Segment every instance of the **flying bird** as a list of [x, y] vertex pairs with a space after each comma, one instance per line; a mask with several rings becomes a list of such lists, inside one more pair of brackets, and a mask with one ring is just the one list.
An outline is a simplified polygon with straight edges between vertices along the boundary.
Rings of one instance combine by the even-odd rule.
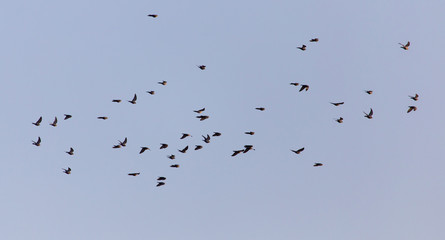
[[132, 176], [136, 176], [140, 175], [140, 172], [136, 172], [138, 173], [130, 173], [127, 175]]
[[256, 132], [248, 131], [250, 132], [245, 132], [245, 134], [250, 135], [254, 135], [255, 133]]
[[154, 95], [155, 93], [155, 91], [147, 91], [147, 93], [151, 94], [149, 95]]
[[331, 102], [331, 104], [333, 104], [335, 106], [343, 105], [345, 103], [343, 102], [339, 102], [335, 103]]
[[206, 143], [210, 143], [210, 137], [207, 133], [207, 136], [203, 136], [202, 134], [203, 139], [204, 137], [203, 141]]
[[63, 115], [65, 116], [64, 120], [66, 120], [73, 117], [71, 116], [73, 115], [65, 114]]
[[167, 84], [167, 81], [161, 81], [163, 82], [158, 82], [158, 84], [165, 85]]
[[200, 145], [194, 145], [196, 146], [194, 150], [198, 150], [204, 148]]
[[307, 50], [306, 49], [306, 45], [302, 45], [301, 47], [296, 47], [299, 49], [303, 51]]
[[156, 14], [148, 14], [150, 15], [146, 15], [153, 18], [157, 18], [159, 16]]
[[112, 102], [119, 103], [122, 101], [119, 99], [113, 99]]
[[167, 156], [169, 159], [174, 160], [175, 159], [175, 155], [171, 155]]
[[131, 101], [127, 101], [133, 104], [136, 104], [137, 97], [136, 93]]
[[308, 91], [309, 87], [308, 85], [301, 85], [301, 87], [299, 91], [300, 92], [304, 90]]
[[160, 149], [164, 149], [168, 147], [168, 144], [162, 143], [161, 144]]
[[184, 149], [180, 150], [178, 148], [178, 151], [182, 153], [186, 153], [187, 149], [188, 151], [189, 146], [187, 145]]
[[201, 116], [197, 116], [195, 117], [200, 119], [200, 121], [203, 121], [209, 118], [209, 116], [203, 115], [199, 115]]
[[300, 84], [295, 82], [294, 83], [290, 83], [290, 85], [297, 86]]
[[303, 151], [304, 151], [305, 148], [303, 148], [305, 147], [301, 148], [297, 150], [292, 150], [291, 148], [291, 151], [297, 154], [299, 154]]
[[409, 46], [410, 46], [410, 42], [408, 41], [405, 45], [401, 43], [398, 44], [400, 44], [402, 49], [407, 50], [408, 50]]
[[221, 136], [221, 133], [217, 132], [213, 132], [215, 133], [211, 136]]
[[205, 108], [201, 108], [203, 109], [195, 110], [194, 111], [194, 112], [200, 114], [204, 111], [205, 111]]
[[178, 164], [173, 164], [175, 165], [171, 165], [170, 167], [175, 168], [179, 168], [180, 165]]
[[341, 117], [335, 120], [339, 123], [343, 123], [343, 118]]
[[323, 164], [321, 163], [316, 163], [312, 166], [316, 167], [323, 166]]
[[69, 151], [66, 151], [67, 154], [72, 155], [74, 154], [74, 149], [71, 147]]
[[243, 153], [246, 153], [251, 150], [256, 150], [254, 149], [253, 149], [253, 145], [246, 145], [244, 146], [245, 150], [244, 148]]
[[318, 42], [320, 40], [318, 38], [314, 38], [309, 41], [311, 42]]
[[66, 174], [70, 174], [71, 173], [71, 169], [69, 166], [68, 169], [66, 169], [62, 168], [64, 173]]
[[182, 133], [182, 135], [180, 139], [183, 139], [192, 135], [189, 134], [187, 133]]
[[417, 101], [419, 97], [418, 93], [417, 95], [416, 93], [415, 96], [409, 96], [412, 100]]
[[365, 90], [366, 93], [370, 95], [374, 92], [371, 90]]
[[407, 112], [408, 113], [412, 111], [416, 111], [417, 109], [417, 107], [415, 106], [409, 106], [409, 108]]
[[373, 111], [371, 107], [369, 114], [368, 112], [368, 114], [365, 112], [364, 111], [365, 116], [363, 116], [369, 119], [372, 119], [373, 113]]
[[55, 117], [55, 120], [51, 123], [50, 124], [51, 126], [56, 127], [57, 125], [57, 117]]
[[254, 109], [261, 111], [265, 111], [265, 108], [263, 107], [259, 107]]
[[32, 144], [36, 146], [40, 146], [41, 140], [41, 139], [39, 136], [38, 139], [35, 143], [35, 141], [32, 141]]
[[[156, 186], [157, 187], [159, 187], [165, 185], [165, 182], [158, 182]], [[179, 165], [178, 166], [179, 168]]]
[[200, 65], [198, 66], [201, 70], [205, 70], [206, 68], [206, 66], [204, 65]]
[[34, 124], [36, 126], [40, 126], [40, 124], [42, 121], [42, 115], [35, 123], [31, 123]]
[[157, 181], [162, 181], [166, 180], [166, 177], [159, 177], [158, 176]]
[[105, 116], [101, 116], [96, 118], [100, 119], [105, 120], [109, 118]]
[[231, 156], [233, 157], [237, 155], [242, 152], [244, 152], [244, 149], [240, 150], [233, 150], [233, 154]]
[[127, 141], [127, 137], [124, 139], [125, 140], [121, 142], [120, 140], [119, 143], [122, 147], [126, 147]]
[[151, 150], [147, 147], [141, 147], [141, 149], [139, 153], [140, 154], [141, 154], [147, 150]]
[[111, 148], [118, 149], [116, 148], [121, 148], [121, 147], [120, 143], [119, 145], [115, 145]]

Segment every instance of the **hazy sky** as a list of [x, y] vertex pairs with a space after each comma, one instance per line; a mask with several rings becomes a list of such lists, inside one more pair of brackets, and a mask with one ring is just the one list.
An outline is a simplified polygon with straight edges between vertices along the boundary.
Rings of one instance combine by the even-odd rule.
[[[250, 239], [255, 240], [314, 240], [337, 239], [346, 240], [445, 239], [445, 181], [443, 152], [445, 148], [444, 103], [445, 50], [441, 46], [445, 41], [445, 1], [249, 1], [159, 1], [38, 1], [5, 1], [0, 8], [1, 51], [0, 66], [0, 95], [2, 106], [0, 180], [0, 239], [148, 239], [171, 240], [181, 239], [204, 240]], [[242, 148], [250, 143], [257, 150], [231, 157], [232, 151]], [[200, 122], [193, 111], [204, 107], [209, 119]], [[212, 138], [209, 144], [203, 143], [201, 135], [221, 132], [222, 136]], [[309, 91], [300, 92], [290, 82], [310, 85]], [[111, 146], [128, 137], [127, 147], [116, 150]], [[166, 186], [156, 188], [157, 176], [166, 176]], [[373, 120], [362, 117], [371, 107], [374, 111]], [[404, 51], [398, 43], [412, 42], [409, 51]], [[55, 116], [60, 120], [57, 127], [48, 126]], [[419, 110], [406, 114], [409, 105], [416, 105]], [[303, 147], [304, 151], [298, 156], [289, 150]], [[31, 145], [39, 136], [43, 139], [40, 147]], [[137, 105], [128, 104], [134, 94], [138, 95]], [[41, 115], [43, 119], [40, 128], [32, 125]], [[141, 146], [149, 146], [151, 150], [139, 155]], [[180, 141], [181, 133], [189, 133], [193, 136]], [[160, 143], [169, 143], [168, 149], [159, 150]], [[69, 176], [61, 171], [68, 167], [73, 169]], [[420, 94], [416, 103], [407, 96]], [[177, 151], [188, 145], [190, 149], [184, 154]], [[76, 150], [73, 156], [66, 154], [71, 146]], [[131, 172], [142, 172], [138, 177], [127, 176]], [[346, 102], [335, 108], [329, 102]], [[202, 150], [193, 151], [196, 144], [204, 145]], [[266, 107], [266, 112], [256, 111], [255, 107]], [[244, 131], [255, 131], [255, 136], [245, 135]], [[314, 168], [314, 162], [321, 162], [325, 166]], [[296, 49], [303, 44], [307, 45], [307, 51]], [[344, 117], [344, 123], [340, 124], [333, 119]], [[108, 120], [97, 120], [97, 116], [109, 116]], [[63, 114], [74, 115], [64, 122]], [[314, 37], [321, 39], [316, 43], [308, 43]], [[164, 80], [168, 82], [165, 87], [156, 83]], [[158, 14], [158, 18], [149, 18], [146, 14]], [[112, 103], [111, 99], [122, 99], [122, 103]], [[170, 154], [176, 154], [176, 160], [167, 159]], [[196, 66], [202, 64], [208, 67], [203, 71]], [[175, 163], [181, 166], [177, 169], [168, 167]], [[374, 90], [372, 95], [365, 94], [364, 90]], [[156, 95], [146, 94], [153, 89]]]

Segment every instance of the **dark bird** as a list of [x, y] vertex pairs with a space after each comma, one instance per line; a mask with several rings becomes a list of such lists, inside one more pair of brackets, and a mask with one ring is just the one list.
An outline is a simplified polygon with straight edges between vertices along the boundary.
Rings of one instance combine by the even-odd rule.
[[105, 116], [101, 116], [96, 118], [100, 119], [105, 120], [109, 118]]
[[263, 107], [257, 107], [259, 108], [255, 108], [255, 109], [260, 111], [264, 111], [266, 109]]
[[201, 108], [203, 109], [195, 110], [194, 111], [194, 112], [200, 114], [204, 111], [205, 111], [205, 108]]
[[203, 115], [199, 115], [201, 116], [197, 116], [195, 117], [200, 119], [200, 121], [201, 121], [205, 120], [209, 118], [209, 116]]
[[200, 65], [198, 66], [201, 70], [205, 70], [206, 68], [206, 66], [204, 65]]
[[302, 45], [301, 47], [296, 47], [299, 49], [303, 51], [307, 50], [306, 49], [306, 45]]
[[178, 164], [173, 164], [175, 165], [171, 165], [170, 167], [175, 168], [179, 168], [180, 165]]
[[66, 174], [70, 174], [71, 173], [71, 169], [69, 166], [68, 169], [66, 169], [62, 168], [64, 173]]
[[417, 101], [419, 97], [418, 93], [417, 95], [416, 93], [415, 96], [409, 96], [412, 100]]
[[221, 136], [221, 133], [217, 132], [213, 132], [215, 133], [211, 136], [215, 136], [213, 137], [217, 136]]
[[138, 173], [130, 173], [127, 175], [132, 176], [136, 176], [140, 175], [140, 172], [136, 172]]
[[312, 166], [316, 167], [323, 166], [323, 164], [321, 163], [316, 163]]
[[195, 145], [195, 149], [193, 150], [198, 150], [204, 148], [200, 145]]
[[139, 153], [140, 154], [141, 154], [147, 150], [151, 150], [147, 147], [141, 147], [141, 149]]
[[174, 160], [175, 159], [175, 155], [169, 155], [168, 157], [169, 159]]
[[[157, 187], [159, 187], [165, 185], [165, 182], [158, 182], [156, 186]], [[178, 166], [179, 168], [179, 165]]]
[[339, 123], [343, 123], [343, 118], [341, 117], [335, 120]]
[[112, 102], [119, 103], [122, 101], [119, 99], [113, 99]]
[[127, 101], [133, 104], [136, 104], [137, 97], [136, 93], [131, 101]]
[[203, 141], [206, 143], [210, 143], [210, 137], [207, 133], [207, 136], [203, 136], [202, 134], [203, 139], [204, 137]]
[[148, 16], [154, 18], [158, 17], [158, 15], [156, 14], [150, 14], [146, 16]]
[[40, 126], [40, 124], [42, 121], [42, 115], [35, 123], [31, 123], [34, 124], [36, 126]]
[[118, 149], [116, 148], [121, 148], [121, 147], [120, 143], [119, 145], [115, 145], [111, 148]]
[[256, 132], [248, 131], [250, 132], [245, 132], [245, 134], [250, 135], [254, 135], [255, 133]]
[[417, 107], [415, 106], [409, 106], [409, 108], [407, 112], [408, 113], [412, 111], [416, 111], [417, 109]]
[[159, 177], [158, 176], [157, 181], [162, 181], [166, 180], [166, 177]]
[[71, 147], [69, 151], [66, 151], [67, 154], [72, 155], [74, 154], [74, 149]]
[[374, 92], [371, 90], [365, 90], [366, 93], [370, 95]]
[[147, 93], [151, 94], [149, 95], [154, 95], [155, 93], [155, 91], [147, 91]]
[[121, 142], [120, 140], [119, 143], [122, 147], [126, 147], [127, 141], [127, 137], [124, 139], [125, 140]]
[[167, 81], [161, 81], [163, 82], [158, 82], [158, 84], [165, 85], [167, 84]]
[[308, 91], [309, 87], [308, 85], [301, 85], [301, 87], [299, 91], [300, 92], [304, 90]]
[[320, 40], [318, 38], [314, 38], [309, 41], [311, 42], [318, 42]]
[[292, 150], [291, 148], [291, 151], [297, 154], [299, 154], [303, 151], [304, 151], [305, 148], [303, 148], [305, 147], [301, 148], [297, 150]]
[[184, 149], [180, 150], [178, 148], [178, 151], [182, 153], [186, 153], [187, 149], [188, 151], [189, 146], [186, 146]]
[[373, 113], [373, 111], [371, 107], [369, 114], [368, 112], [368, 114], [365, 112], [364, 111], [365, 116], [363, 116], [369, 119], [372, 119]]
[[237, 155], [242, 152], [244, 152], [244, 149], [240, 150], [234, 150], [232, 156], [231, 154], [232, 157]]
[[168, 147], [168, 144], [162, 143], [161, 144], [160, 149], [164, 149]]
[[401, 43], [398, 44], [400, 44], [402, 49], [407, 50], [408, 50], [409, 46], [410, 46], [410, 42], [408, 41], [405, 45]]
[[183, 139], [192, 135], [189, 134], [187, 133], [182, 133], [182, 135], [180, 139]]
[[294, 82], [296, 83], [290, 83], [290, 85], [297, 86], [300, 84], [298, 83]]
[[51, 126], [56, 127], [57, 125], [57, 121], [58, 123], [57, 118], [56, 116], [55, 119], [52, 124], [51, 122], [50, 124]]
[[35, 141], [32, 141], [32, 144], [36, 146], [40, 146], [41, 140], [41, 139], [39, 136], [38, 139], [35, 143]]
[[331, 104], [333, 104], [335, 106], [343, 105], [345, 103], [343, 102], [339, 102], [335, 103], [331, 102]]
[[65, 116], [64, 120], [66, 120], [73, 117], [71, 116], [73, 115], [65, 114], [63, 115]]
[[254, 149], [253, 149], [253, 145], [246, 145], [244, 146], [245, 150], [244, 148], [243, 153], [246, 153], [251, 150], [256, 150]]

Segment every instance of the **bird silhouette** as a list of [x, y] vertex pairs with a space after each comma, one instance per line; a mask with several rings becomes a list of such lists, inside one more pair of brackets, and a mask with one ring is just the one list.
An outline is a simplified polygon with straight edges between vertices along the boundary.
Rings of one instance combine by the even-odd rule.
[[166, 180], [166, 177], [159, 177], [158, 176], [157, 181], [162, 181]]
[[32, 144], [36, 146], [40, 146], [41, 142], [41, 138], [39, 136], [37, 141], [32, 141]]
[[265, 108], [263, 107], [259, 107], [254, 109], [261, 111], [265, 111]]
[[294, 83], [290, 83], [290, 85], [297, 86], [300, 84], [295, 82]]
[[244, 152], [244, 149], [240, 150], [233, 150], [233, 154], [231, 156], [233, 157], [237, 155], [242, 152]]
[[56, 116], [55, 119], [52, 123], [48, 124], [54, 127], [58, 126], [57, 125], [57, 121], [58, 123], [57, 118]]
[[66, 169], [62, 168], [64, 173], [66, 174], [70, 174], [71, 173], [71, 169], [69, 166], [68, 169]]
[[316, 163], [312, 166], [316, 167], [323, 166], [323, 164], [321, 163]]
[[136, 172], [138, 173], [130, 173], [127, 175], [132, 176], [136, 176], [140, 175], [140, 172]]
[[204, 137], [203, 141], [206, 143], [210, 143], [210, 137], [207, 133], [207, 136], [203, 136], [202, 134], [203, 139]]
[[314, 38], [309, 41], [311, 42], [318, 42], [320, 40], [318, 38]]
[[343, 105], [345, 103], [343, 102], [339, 102], [335, 103], [331, 102], [331, 104], [333, 104], [335, 106]]
[[174, 160], [175, 159], [175, 155], [171, 155], [167, 156], [169, 159]]
[[197, 116], [195, 117], [200, 119], [200, 121], [203, 121], [209, 118], [209, 116], [203, 115], [199, 115], [201, 116]]
[[365, 90], [366, 93], [370, 95], [374, 92], [371, 90]]
[[244, 148], [243, 153], [246, 153], [251, 150], [256, 150], [254, 149], [253, 149], [253, 145], [244, 145], [245, 150]]
[[167, 81], [161, 81], [163, 82], [158, 82], [158, 84], [165, 85], [167, 84]]
[[200, 145], [195, 145], [195, 149], [193, 150], [198, 150], [204, 148]]
[[180, 139], [183, 139], [192, 135], [189, 134], [187, 133], [182, 133], [182, 135]]
[[250, 135], [254, 135], [255, 133], [256, 132], [248, 131], [250, 132], [245, 132], [245, 134]]
[[121, 147], [120, 143], [119, 145], [115, 145], [111, 148], [118, 149], [116, 148], [121, 148]]
[[178, 149], [178, 151], [182, 153], [186, 153], [187, 149], [188, 151], [189, 146], [187, 146], [181, 150]]
[[309, 87], [308, 85], [301, 85], [301, 87], [299, 91], [299, 92], [304, 91], [302, 90], [308, 91]]
[[211, 136], [215, 136], [213, 137], [217, 136], [221, 136], [221, 133], [219, 132], [213, 132], [215, 133]]
[[159, 16], [156, 14], [148, 14], [150, 15], [146, 15], [153, 18], [157, 18]]
[[343, 118], [341, 117], [335, 120], [339, 123], [343, 123]]
[[119, 103], [122, 101], [119, 99], [113, 99], [112, 102]]
[[124, 139], [125, 140], [121, 142], [120, 140], [119, 143], [122, 147], [126, 147], [127, 141], [127, 137]]
[[415, 96], [409, 96], [412, 100], [417, 101], [419, 97], [419, 96], [416, 92]]
[[417, 107], [415, 106], [409, 106], [409, 108], [407, 112], [408, 113], [412, 111], [416, 111], [417, 109]]
[[69, 151], [66, 151], [67, 154], [72, 155], [74, 154], [74, 149], [71, 147]]
[[365, 112], [364, 111], [365, 116], [363, 116], [369, 119], [372, 119], [373, 115], [373, 111], [371, 107], [369, 114], [368, 112], [368, 114]]
[[132, 100], [131, 101], [127, 101], [130, 102], [132, 104], [136, 104], [137, 96], [135, 93], [134, 96]]
[[141, 147], [141, 149], [139, 153], [140, 154], [144, 153], [146, 150], [151, 150], [147, 147]]
[[201, 70], [205, 70], [206, 68], [206, 66], [204, 65], [200, 65], [198, 66]]
[[72, 118], [72, 115], [66, 114], [64, 114], [65, 118], [64, 116], [64, 120], [66, 120]]
[[405, 45], [401, 43], [398, 44], [400, 44], [402, 49], [407, 50], [408, 50], [409, 46], [410, 46], [410, 42], [408, 41]]
[[306, 49], [306, 45], [302, 45], [301, 47], [296, 47], [299, 49], [303, 51], [307, 50]]
[[194, 111], [194, 112], [200, 114], [204, 111], [205, 111], [205, 108], [201, 108], [203, 109], [195, 110]]
[[40, 126], [40, 124], [42, 121], [42, 115], [35, 123], [31, 123], [34, 124], [36, 126]]
[[105, 120], [109, 118], [105, 116], [101, 116], [96, 118], [100, 119]]
[[[157, 187], [159, 187], [165, 185], [165, 182], [158, 182], [156, 186]], [[179, 168], [179, 165], [178, 166]]]
[[155, 93], [155, 91], [147, 91], [147, 93], [151, 94], [149, 95], [154, 95]]
[[162, 143], [161, 144], [160, 149], [164, 149], [168, 147], [168, 144]]
[[173, 164], [175, 165], [171, 165], [170, 167], [175, 168], [179, 168], [180, 165], [178, 164]]
[[297, 150], [292, 150], [291, 148], [291, 151], [297, 154], [299, 154], [303, 151], [304, 151], [305, 148], [303, 148], [305, 147], [301, 148]]

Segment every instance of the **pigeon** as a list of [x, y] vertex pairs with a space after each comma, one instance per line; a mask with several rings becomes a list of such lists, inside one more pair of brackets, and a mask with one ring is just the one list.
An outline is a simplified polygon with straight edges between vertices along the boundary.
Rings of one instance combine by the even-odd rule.
[[250, 135], [254, 135], [255, 133], [256, 132], [248, 131], [250, 132], [245, 132], [245, 134]]
[[200, 65], [198, 66], [201, 70], [205, 70], [206, 68], [206, 66], [204, 65]]
[[206, 143], [210, 143], [210, 137], [207, 133], [207, 137], [202, 135], [203, 139], [204, 137], [203, 141]]
[[195, 149], [193, 150], [198, 150], [204, 148], [200, 145], [195, 145]]
[[158, 84], [165, 85], [167, 84], [167, 81], [161, 81], [163, 82], [158, 82]]
[[105, 120], [109, 118], [105, 116], [101, 116], [96, 118], [100, 119]]
[[318, 38], [314, 38], [309, 41], [311, 42], [318, 42], [320, 40]]
[[74, 149], [71, 147], [69, 151], [66, 151], [67, 154], [72, 155], [74, 154]]
[[164, 149], [168, 147], [168, 144], [162, 143], [161, 144], [160, 149]]
[[34, 124], [36, 126], [40, 126], [40, 124], [42, 121], [42, 115], [35, 123], [31, 123]]
[[35, 143], [35, 141], [32, 141], [32, 144], [36, 146], [40, 146], [41, 140], [41, 139], [39, 136], [38, 139]]
[[297, 150], [290, 150], [293, 152], [297, 154], [299, 154], [303, 151], [304, 151], [305, 148], [304, 147]]
[[195, 117], [200, 119], [200, 121], [203, 121], [209, 118], [209, 116], [203, 115], [199, 115], [201, 116], [197, 116]]
[[186, 146], [184, 149], [180, 150], [178, 148], [178, 151], [182, 153], [186, 153], [187, 149], [188, 151], [189, 146]]
[[321, 163], [316, 163], [312, 166], [316, 167], [323, 166], [323, 164]]
[[140, 154], [144, 153], [146, 150], [151, 150], [147, 147], [141, 147], [141, 149], [139, 153]]
[[54, 119], [53, 123], [50, 123], [51, 126], [56, 127], [57, 125], [57, 117], [55, 117], [55, 121]]
[[112, 102], [119, 103], [122, 101], [119, 99], [113, 99]]
[[307, 50], [306, 49], [306, 45], [302, 45], [301, 47], [296, 47], [299, 49], [303, 51]]
[[136, 176], [140, 175], [140, 172], [136, 172], [138, 173], [130, 173], [127, 175], [132, 176]]
[[419, 97], [418, 93], [417, 95], [416, 93], [415, 96], [409, 96], [412, 100], [417, 101]]
[[69, 166], [68, 169], [64, 169], [62, 168], [64, 173], [66, 174], [70, 174], [71, 173], [71, 169]]
[[417, 107], [415, 106], [409, 106], [409, 108], [407, 112], [408, 113], [412, 111], [416, 111], [417, 109]]
[[201, 108], [203, 109], [195, 110], [194, 111], [194, 112], [200, 114], [204, 111], [205, 111], [205, 108]]
[[133, 104], [136, 104], [137, 97], [136, 93], [131, 101], [127, 101]]
[[148, 14], [150, 15], [146, 15], [153, 18], [157, 18], [159, 16], [156, 14]]
[[398, 44], [400, 44], [402, 49], [407, 50], [408, 50], [409, 46], [410, 46], [410, 42], [408, 41], [405, 45], [401, 43]]
[[265, 111], [265, 108], [263, 107], [259, 107], [254, 109], [261, 111]]
[[309, 87], [308, 85], [301, 85], [301, 87], [299, 91], [300, 92], [304, 90], [308, 91]]
[[192, 135], [189, 134], [187, 133], [182, 133], [182, 135], [180, 139], [183, 139]]
[[66, 120], [73, 117], [71, 116], [73, 115], [65, 114], [64, 113], [65, 118], [64, 116], [64, 120]]
[[221, 136], [221, 133], [217, 132], [213, 132], [215, 133], [211, 136], [215, 136], [213, 137], [217, 136]]
[[365, 112], [364, 111], [365, 116], [363, 116], [369, 119], [372, 119], [373, 113], [373, 111], [371, 107], [369, 114], [368, 114]]
[[339, 102], [335, 103], [331, 102], [331, 104], [333, 104], [335, 106], [343, 105], [345, 103], [343, 102]]

